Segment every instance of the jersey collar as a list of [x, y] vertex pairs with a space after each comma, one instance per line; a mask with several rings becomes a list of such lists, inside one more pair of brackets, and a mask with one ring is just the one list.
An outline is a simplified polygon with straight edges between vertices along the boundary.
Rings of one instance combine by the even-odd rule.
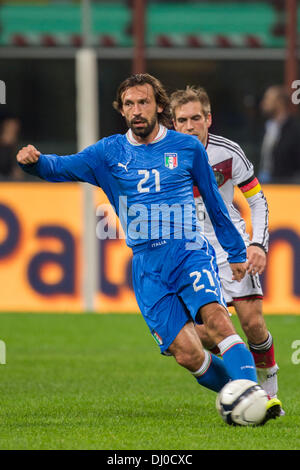
[[[156, 136], [152, 142], [150, 142], [150, 144], [154, 144], [160, 141], [166, 136], [167, 132], [167, 128], [161, 124], [160, 123], [158, 132]], [[131, 129], [129, 129], [126, 134], [126, 137], [130, 144], [137, 146], [142, 145], [144, 145], [140, 143], [134, 138], [133, 133]]]

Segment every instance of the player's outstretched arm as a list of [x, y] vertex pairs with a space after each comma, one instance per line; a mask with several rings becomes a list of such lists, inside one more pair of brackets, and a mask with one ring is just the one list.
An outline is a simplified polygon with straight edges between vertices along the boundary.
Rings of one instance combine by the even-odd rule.
[[99, 180], [103, 171], [103, 158], [104, 154], [102, 141], [99, 141], [98, 143], [87, 148], [76, 154], [63, 156], [42, 154], [34, 146], [30, 145], [22, 148], [17, 155], [17, 160], [22, 169], [28, 173], [50, 182], [65, 182], [74, 181], [87, 182], [95, 185], [99, 185]]

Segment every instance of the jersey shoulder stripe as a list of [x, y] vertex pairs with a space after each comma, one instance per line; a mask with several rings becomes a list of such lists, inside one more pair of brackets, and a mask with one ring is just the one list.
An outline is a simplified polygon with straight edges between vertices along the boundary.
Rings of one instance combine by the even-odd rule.
[[209, 133], [208, 138], [208, 145], [210, 144], [212, 145], [226, 148], [234, 153], [239, 156], [245, 165], [247, 170], [251, 170], [251, 164], [247, 158], [239, 145], [228, 139], [218, 136]]
[[223, 137], [212, 134], [208, 134], [208, 143], [214, 145], [218, 146], [222, 146], [232, 151], [238, 155], [240, 156], [240, 157], [244, 163], [247, 169], [251, 169], [251, 164], [247, 158], [243, 151], [239, 145], [233, 141]]
[[242, 153], [244, 153], [241, 148], [239, 144], [233, 141], [222, 136], [217, 135], [209, 133], [208, 138], [209, 136], [209, 141], [212, 140], [216, 142], [218, 142], [226, 144], [233, 147]]
[[250, 183], [256, 178], [254, 174], [251, 177], [244, 181], [238, 184], [238, 187], [241, 188], [244, 186], [248, 185]]

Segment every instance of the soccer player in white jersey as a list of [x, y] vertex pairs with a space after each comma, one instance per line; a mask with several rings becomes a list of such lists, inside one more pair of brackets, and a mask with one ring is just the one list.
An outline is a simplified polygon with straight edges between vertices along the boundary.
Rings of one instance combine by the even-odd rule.
[[[232, 220], [241, 234], [247, 247], [248, 268], [246, 276], [241, 282], [233, 281], [226, 254], [219, 244], [201, 196], [195, 186], [194, 193], [198, 216], [203, 225], [205, 235], [215, 249], [221, 282], [226, 302], [234, 307], [247, 338], [249, 346], [255, 361], [259, 381], [270, 397], [276, 397], [278, 391], [277, 378], [278, 367], [275, 360], [272, 335], [268, 330], [263, 315], [263, 294], [259, 278], [266, 266], [266, 255], [268, 248], [268, 205], [258, 180], [255, 176], [252, 163], [248, 160], [240, 146], [236, 143], [226, 138], [208, 133], [212, 120], [210, 101], [205, 89], [186, 86], [186, 90], [178, 90], [171, 95], [171, 107], [174, 127], [177, 131], [198, 137], [205, 147], [221, 193]], [[252, 229], [253, 233], [251, 241], [246, 231], [245, 223], [239, 212], [233, 204], [234, 189], [237, 185], [246, 198], [251, 210]], [[207, 334], [203, 326], [197, 326], [198, 333], [203, 343], [207, 348], [217, 352]]]

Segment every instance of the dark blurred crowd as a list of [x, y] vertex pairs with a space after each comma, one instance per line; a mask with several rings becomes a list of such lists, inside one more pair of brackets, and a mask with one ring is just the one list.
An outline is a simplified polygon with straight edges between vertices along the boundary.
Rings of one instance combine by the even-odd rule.
[[259, 173], [259, 178], [262, 183], [300, 183], [300, 126], [299, 117], [296, 113], [297, 109], [292, 103], [290, 95], [282, 85], [273, 85], [265, 91], [261, 104], [261, 111], [266, 119], [264, 136], [261, 146], [261, 153]]
[[17, 164], [15, 156], [18, 149], [21, 126], [19, 119], [15, 115], [5, 114], [0, 117], [0, 180], [13, 180], [18, 181], [23, 179], [23, 173]]

